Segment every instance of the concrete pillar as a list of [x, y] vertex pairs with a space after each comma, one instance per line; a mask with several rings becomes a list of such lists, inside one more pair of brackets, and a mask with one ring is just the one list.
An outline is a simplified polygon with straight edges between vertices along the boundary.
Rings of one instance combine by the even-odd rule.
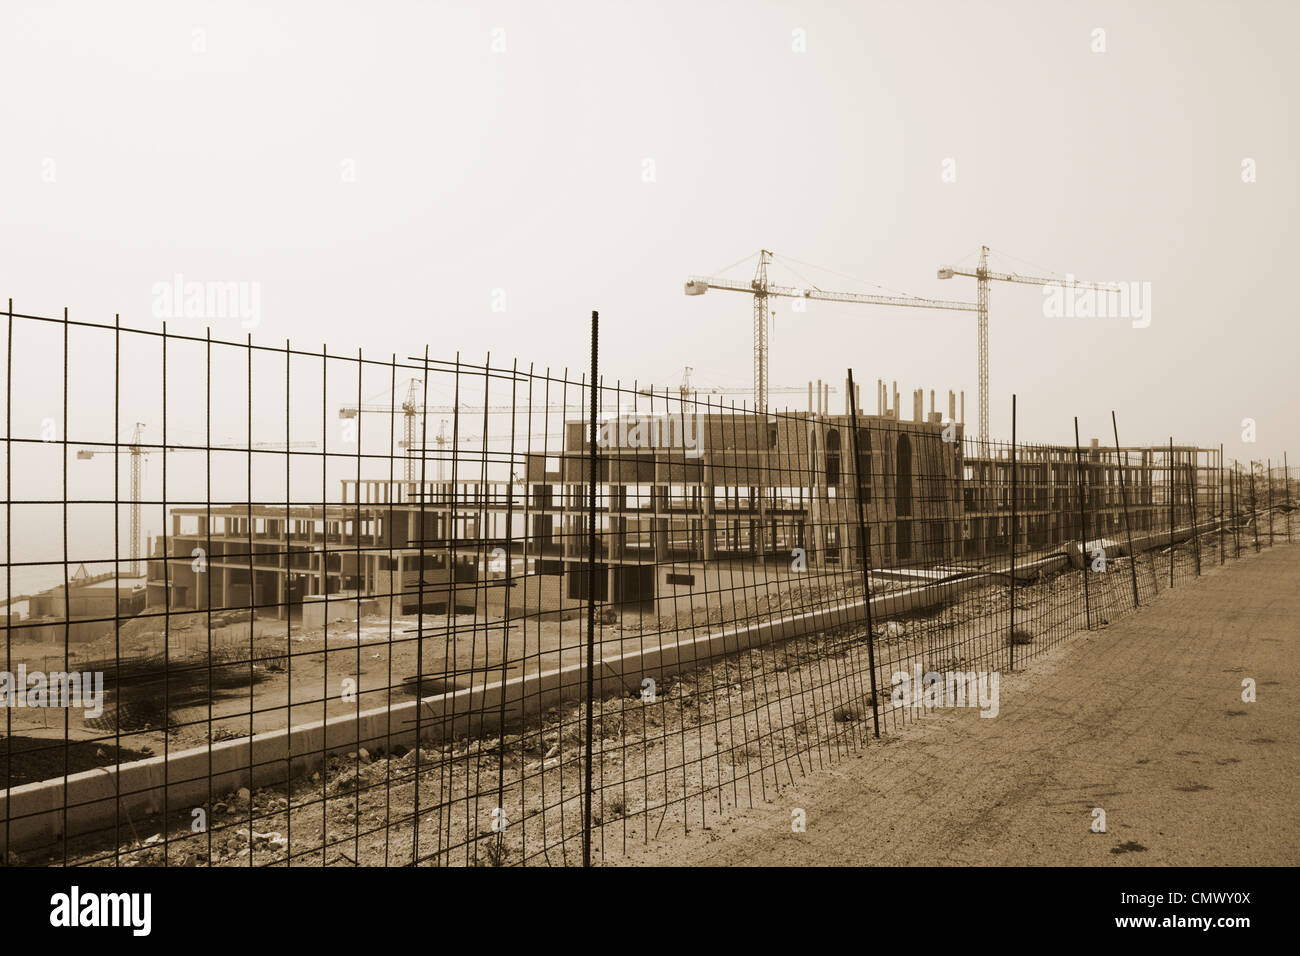
[[[610, 521], [610, 534], [608, 542], [608, 553], [611, 560], [621, 559], [625, 555], [627, 518], [623, 517], [612, 517]], [[625, 485], [611, 485], [611, 507], [615, 510], [624, 510], [626, 506], [627, 493]]]
[[702, 468], [702, 491], [703, 499], [702, 503], [704, 536], [703, 551], [703, 559], [708, 562], [715, 559], [716, 524], [715, 507], [715, 491], [711, 464], [704, 464]]
[[662, 563], [668, 559], [669, 544], [668, 539], [668, 518], [657, 516], [661, 512], [667, 512], [669, 505], [669, 493], [667, 464], [656, 460], [654, 479], [655, 483], [652, 490], [653, 511], [656, 516], [652, 518], [652, 537], [656, 563]]
[[394, 572], [396, 577], [390, 581], [390, 590], [395, 596], [391, 599], [398, 601], [395, 613], [404, 613], [402, 596], [405, 590], [404, 556], [399, 554], [396, 559], [396, 568]]

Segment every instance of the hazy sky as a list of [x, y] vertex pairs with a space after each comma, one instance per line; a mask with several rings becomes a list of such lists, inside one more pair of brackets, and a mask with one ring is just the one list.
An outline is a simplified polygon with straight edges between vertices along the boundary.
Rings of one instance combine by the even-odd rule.
[[[1018, 392], [1021, 437], [1068, 441], [1076, 413], [1083, 436], [1107, 437], [1114, 407], [1124, 441], [1225, 442], [1229, 459], [1300, 454], [1299, 333], [1288, 287], [1298, 257], [1295, 2], [1099, 2], [329, 3], [5, 3], [0, 12], [0, 291], [19, 311], [154, 326], [153, 285], [174, 279], [260, 283], [259, 340], [377, 356], [431, 354], [584, 369], [590, 309], [601, 310], [605, 376], [670, 384], [691, 364], [697, 384], [748, 385], [751, 377], [751, 299], [735, 292], [685, 298], [682, 281], [768, 249], [803, 264], [772, 279], [827, 288], [974, 299], [973, 279], [937, 280], [938, 265], [968, 256], [982, 244], [1063, 275], [1152, 283], [1151, 321], [1044, 318], [1039, 288], [994, 284], [991, 313], [992, 432], [1008, 436], [1011, 392]], [[974, 315], [827, 304], [794, 314], [784, 302], [775, 317], [771, 381], [800, 387], [812, 376], [839, 383], [852, 364], [871, 412], [875, 378], [897, 379], [909, 413], [911, 388], [966, 389], [968, 422], [975, 422], [976, 359]], [[56, 353], [45, 370], [31, 355], [19, 362], [28, 374], [58, 376]], [[87, 360], [75, 373], [90, 383], [112, 371]], [[213, 335], [241, 339], [238, 321], [224, 320]], [[1240, 441], [1245, 417], [1257, 420], [1257, 444]], [[1254, 160], [1257, 182], [1243, 182], [1244, 159]], [[956, 182], [942, 181], [945, 159], [955, 161]], [[728, 274], [748, 277], [753, 259]]]

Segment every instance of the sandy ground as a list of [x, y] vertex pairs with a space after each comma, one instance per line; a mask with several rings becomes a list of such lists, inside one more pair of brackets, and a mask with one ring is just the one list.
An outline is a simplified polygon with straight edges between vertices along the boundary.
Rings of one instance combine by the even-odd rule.
[[[920, 861], [962, 860], [955, 831], [988, 826], [995, 839], [1007, 839], [1006, 814], [1022, 817], [1039, 804], [1065, 816], [1105, 806], [1113, 834], [1127, 859], [1147, 858], [1154, 843], [1128, 838], [1133, 812], [1117, 801], [1162, 766], [1221, 756], [1191, 727], [1175, 758], [1160, 755], [1171, 729], [1143, 711], [1126, 715], [1125, 733], [1151, 735], [1150, 752], [1131, 759], [1140, 779], [1120, 786], [1101, 770], [1078, 778], [1050, 770], [1058, 754], [1107, 753], [1106, 722], [1144, 695], [1185, 697], [1204, 664], [1186, 649], [1205, 650], [1172, 610], [1203, 628], [1225, 607], [1258, 607], [1264, 558], [1247, 551], [1221, 571], [1212, 542], [1205, 542], [1205, 578], [1196, 581], [1193, 549], [1181, 546], [1175, 554], [1177, 589], [1167, 591], [1168, 551], [1142, 557], [1136, 570], [1144, 607], [1134, 616], [1128, 562], [1114, 562], [1110, 573], [1089, 575], [1094, 632], [1086, 632], [1082, 572], [1067, 571], [1015, 590], [1018, 674], [1010, 676], [1010, 588], [996, 581], [965, 595], [959, 603], [876, 624], [874, 646], [857, 624], [743, 652], [668, 678], [651, 700], [618, 694], [595, 703], [593, 857], [600, 864], [744, 861], [759, 837], [789, 837], [790, 811], [796, 806], [808, 812], [809, 832], [796, 840], [816, 839], [816, 821], [841, 813], [850, 832], [827, 836], [832, 849], [812, 848], [807, 862], [845, 862], [854, 844], [877, 849], [903, 839]], [[584, 704], [570, 700], [495, 737], [427, 740], [417, 752], [400, 747], [332, 758], [327, 766], [280, 787], [213, 795], [199, 807], [169, 806], [163, 815], [121, 816], [112, 828], [17, 858], [16, 863], [72, 862], [131, 865], [572, 865], [581, 859]], [[869, 653], [873, 645], [879, 687], [897, 670], [987, 669], [1003, 672], [1002, 717], [988, 721], [966, 711], [881, 706], [882, 742], [873, 741]], [[1195, 774], [1171, 779], [1174, 799], [1204, 800], [1219, 785]], [[1210, 672], [1236, 686], [1228, 667], [1261, 667], [1238, 656]], [[1229, 719], [1239, 733], [1262, 704], [1243, 705]], [[1275, 695], [1286, 679], [1263, 670], [1260, 693]], [[1221, 626], [1223, 648], [1238, 648], [1238, 621]], [[821, 806], [810, 791], [839, 782], [844, 789]], [[1124, 652], [1112, 674], [1102, 665], [1119, 654]], [[1277, 731], [1245, 738], [1283, 739]], [[1288, 610], [1271, 607], [1263, 621]], [[807, 849], [773, 843], [781, 852]]]
[[[409, 753], [403, 748], [332, 758], [327, 766], [286, 786], [214, 795], [200, 807], [169, 807], [165, 814], [121, 818], [106, 831], [21, 857], [25, 863], [68, 861], [136, 865], [199, 865], [574, 864], [581, 854], [584, 705], [572, 700], [497, 737], [435, 742]], [[828, 768], [872, 745], [869, 647], [860, 624], [743, 652], [668, 679], [650, 702], [632, 694], [597, 701], [595, 715], [594, 860], [619, 864], [629, 849], [714, 825], [738, 806], [762, 806], [810, 772]], [[876, 625], [877, 680], [916, 664], [928, 669], [954, 666], [1000, 668], [1009, 662], [1009, 588], [994, 581], [954, 604]], [[1081, 572], [1071, 571], [1016, 589], [1017, 625], [1033, 635], [1016, 659], [1025, 662], [1085, 632]], [[1094, 622], [1128, 612], [1132, 581], [1121, 564], [1117, 573], [1091, 576]], [[920, 711], [882, 708], [881, 725], [887, 735], [932, 717]], [[1156, 568], [1167, 568], [1167, 556], [1142, 561], [1138, 575], [1143, 594], [1155, 594]], [[1191, 550], [1179, 549], [1177, 579], [1190, 585], [1195, 570]], [[491, 828], [495, 807], [503, 808], [506, 824], [499, 833]], [[207, 824], [194, 833], [200, 808]]]
[[[1300, 654], [1300, 545], [1279, 545], [1220, 567], [1207, 560], [1203, 578], [1162, 592], [1136, 615], [1062, 643], [1002, 680], [1000, 716], [982, 720], [974, 710], [935, 710], [920, 721], [902, 724], [834, 768], [797, 779], [754, 809], [737, 809], [687, 834], [677, 830], [630, 850], [626, 863], [666, 865], [1295, 865], [1300, 862]], [[1256, 681], [1257, 702], [1242, 702], [1244, 678]], [[1092, 833], [1095, 807], [1106, 812], [1106, 833]], [[806, 833], [792, 833], [792, 810], [806, 814]]]
[[[14, 662], [39, 670], [86, 670], [134, 655], [161, 655], [166, 640], [174, 673], [192, 672], [193, 690], [186, 696], [183, 677], [174, 680], [170, 710], [173, 734], [163, 736], [161, 713], [123, 721], [121, 744], [129, 761], [136, 751], [159, 754], [343, 715], [413, 699], [416, 673], [421, 673], [423, 695], [491, 680], [507, 677], [578, 664], [584, 659], [585, 615], [575, 612], [563, 619], [478, 620], [472, 615], [426, 614], [423, 647], [417, 639], [418, 617], [377, 615], [310, 628], [266, 616], [257, 618], [251, 639], [246, 611], [222, 611], [217, 619], [244, 619], [212, 628], [212, 668], [231, 679], [207, 700], [208, 639], [205, 613], [176, 612], [165, 639], [161, 617], [126, 622], [120, 638], [109, 636], [75, 648], [66, 666], [62, 642], [15, 645]], [[705, 627], [729, 626], [776, 613], [788, 613], [861, 596], [853, 575], [827, 573], [804, 586], [783, 586], [761, 593], [747, 588], [725, 609], [690, 609], [656, 616], [651, 608], [633, 607], [599, 624], [598, 644], [604, 657], [697, 636]], [[62, 747], [63, 738], [105, 745], [99, 764], [113, 764], [114, 702], [112, 678], [106, 678], [107, 717], [89, 726], [79, 710], [15, 710], [7, 714], [11, 733]], [[161, 684], [142, 693], [161, 710], [164, 696]], [[878, 581], [874, 593], [908, 587], [908, 582]], [[64, 764], [56, 753], [43, 763], [61, 772]], [[250, 655], [254, 661], [255, 683], [248, 683]], [[16, 780], [40, 779], [32, 773], [15, 773]], [[344, 693], [354, 685], [355, 697]]]

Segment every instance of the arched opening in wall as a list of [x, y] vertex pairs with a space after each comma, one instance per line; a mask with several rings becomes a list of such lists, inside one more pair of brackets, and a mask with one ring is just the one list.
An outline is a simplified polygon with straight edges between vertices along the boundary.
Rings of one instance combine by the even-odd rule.
[[910, 440], [906, 434], [901, 434], [898, 439], [897, 452], [896, 483], [896, 514], [900, 516], [910, 516], [912, 512], [912, 454]]
[[830, 563], [838, 563], [840, 559], [839, 536], [839, 528], [835, 526], [828, 526], [825, 530], [824, 536], [825, 540], [825, 560]]
[[912, 524], [911, 520], [912, 508], [912, 453], [910, 440], [906, 434], [900, 434], [897, 445], [895, 483], [896, 499], [895, 503], [896, 525], [896, 556], [900, 561], [912, 559]]
[[859, 459], [857, 463], [857, 478], [860, 500], [865, 504], [871, 500], [872, 475], [871, 448], [871, 442], [869, 429], [864, 426], [857, 429], [857, 443]]
[[906, 518], [896, 520], [895, 555], [899, 561], [908, 561], [912, 558], [911, 537], [911, 519]]
[[840, 482], [840, 461], [841, 443], [838, 429], [832, 429], [827, 432], [826, 443], [826, 464], [825, 468], [826, 484], [828, 488], [833, 488], [838, 486]]

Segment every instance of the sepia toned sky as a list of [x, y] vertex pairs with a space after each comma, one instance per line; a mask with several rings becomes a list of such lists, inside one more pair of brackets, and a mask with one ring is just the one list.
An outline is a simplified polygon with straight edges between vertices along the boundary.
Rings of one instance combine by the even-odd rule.
[[[1045, 318], [1040, 288], [995, 283], [991, 296], [992, 434], [1009, 437], [1011, 392], [1018, 393], [1020, 436], [1040, 441], [1072, 441], [1075, 414], [1083, 437], [1109, 438], [1112, 407], [1125, 442], [1224, 442], [1228, 458], [1300, 457], [1299, 335], [1291, 286], [1300, 251], [1297, 229], [1296, 37], [1300, 10], [1293, 2], [975, 2], [396, 2], [148, 2], [114, 5], [86, 2], [6, 2], [0, 10], [0, 293], [17, 311], [155, 328], [155, 284], [184, 280], [257, 283], [260, 313], [253, 340], [386, 358], [422, 354], [582, 371], [587, 365], [588, 312], [602, 313], [602, 370], [607, 378], [675, 385], [688, 364], [698, 386], [751, 383], [751, 298], [727, 291], [687, 299], [681, 286], [692, 272], [748, 278], [760, 247], [778, 253], [773, 282], [974, 300], [973, 279], [937, 280], [936, 268], [992, 246], [994, 267], [1151, 284], [1150, 320]], [[897, 380], [909, 413], [911, 388], [965, 389], [967, 423], [977, 418], [974, 314], [812, 303], [803, 314], [778, 301], [770, 359], [773, 385], [802, 387], [812, 377], [839, 385], [851, 364], [872, 412], [874, 379]], [[59, 372], [58, 356], [23, 355], [17, 391]], [[89, 354], [70, 371], [82, 383], [111, 382], [112, 369]], [[230, 318], [212, 323], [213, 336], [241, 340], [248, 330]], [[1242, 443], [1242, 419], [1255, 419], [1257, 443]]]

